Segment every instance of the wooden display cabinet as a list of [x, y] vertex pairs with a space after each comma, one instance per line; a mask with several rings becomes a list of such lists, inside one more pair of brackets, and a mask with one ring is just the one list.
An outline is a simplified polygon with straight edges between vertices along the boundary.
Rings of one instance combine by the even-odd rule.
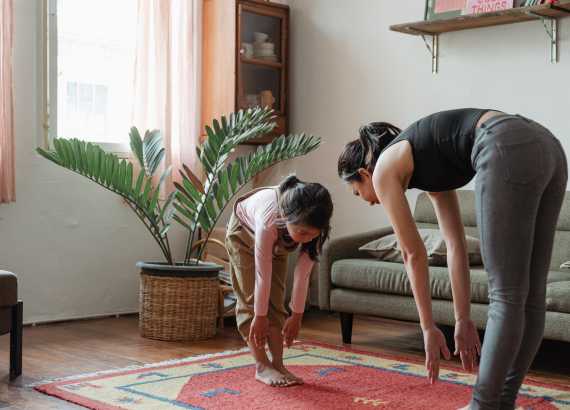
[[271, 105], [277, 116], [276, 120], [277, 126], [273, 132], [250, 142], [250, 144], [266, 144], [279, 135], [288, 133], [288, 111], [287, 107], [288, 87], [288, 50], [289, 6], [266, 1], [244, 0], [204, 0], [203, 19], [202, 105], [202, 114], [201, 119], [202, 129], [214, 119], [235, 111], [254, 106]]

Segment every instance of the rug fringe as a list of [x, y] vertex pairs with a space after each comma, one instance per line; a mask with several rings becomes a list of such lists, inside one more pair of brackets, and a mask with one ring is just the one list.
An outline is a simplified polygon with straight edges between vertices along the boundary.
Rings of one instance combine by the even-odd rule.
[[186, 358], [166, 360], [161, 362], [138, 365], [133, 365], [125, 367], [116, 368], [70, 376], [56, 378], [46, 379], [26, 385], [27, 388], [34, 388], [42, 385], [67, 381], [70, 380], [78, 381], [78, 379], [107, 375], [128, 371], [144, 369], [148, 369], [165, 366], [176, 364], [188, 363], [209, 358], [216, 356], [224, 356], [241, 353], [249, 351], [249, 348], [246, 347], [238, 349], [225, 351], [221, 352], [204, 354], [186, 357]]

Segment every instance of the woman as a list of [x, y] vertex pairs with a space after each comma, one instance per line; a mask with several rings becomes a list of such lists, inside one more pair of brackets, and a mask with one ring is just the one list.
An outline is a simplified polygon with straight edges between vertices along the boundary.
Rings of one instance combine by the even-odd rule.
[[[406, 189], [415, 188], [427, 191], [435, 209], [439, 225], [446, 242], [455, 316], [455, 355], [459, 354], [464, 368], [469, 371], [475, 368], [477, 354], [481, 356], [478, 377], [469, 409], [513, 409], [518, 391], [540, 344], [544, 330], [546, 282], [557, 220], [565, 192], [567, 179], [567, 162], [561, 144], [546, 128], [522, 116], [481, 109], [459, 109], [436, 113], [417, 121], [403, 132], [389, 123], [374, 123], [360, 128], [360, 138], [348, 143], [338, 161], [338, 175], [350, 184], [354, 193], [372, 205], [382, 204], [398, 238], [418, 310], [424, 338], [428, 376], [432, 383], [438, 379], [440, 351], [447, 359], [449, 355], [443, 334], [435, 325], [432, 314], [426, 250], [419, 235], [405, 195]], [[478, 225], [483, 259], [489, 278], [489, 311], [485, 338], [482, 351], [475, 326], [470, 318], [470, 278], [464, 232], [455, 190], [468, 183], [474, 176]]]

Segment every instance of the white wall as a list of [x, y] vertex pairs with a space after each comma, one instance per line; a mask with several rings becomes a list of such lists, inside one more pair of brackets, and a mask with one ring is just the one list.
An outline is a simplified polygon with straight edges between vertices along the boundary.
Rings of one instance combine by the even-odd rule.
[[137, 260], [161, 260], [160, 251], [142, 225], [118, 197], [79, 176], [53, 165], [36, 154], [35, 149], [42, 139], [41, 116], [41, 66], [39, 34], [40, 0], [19, 0], [15, 3], [15, 110], [17, 203], [0, 206], [0, 268], [18, 273], [20, 298], [24, 301], [24, 320], [30, 322], [136, 311], [138, 307], [138, 275], [135, 265]]
[[[547, 38], [540, 21], [445, 34], [440, 37], [440, 74], [431, 75], [431, 59], [421, 38], [389, 31], [390, 25], [423, 19], [424, 0], [291, 0], [291, 93], [290, 106], [293, 132], [310, 132], [323, 137], [323, 144], [317, 153], [287, 166], [304, 178], [318, 180], [330, 188], [335, 203], [334, 236], [372, 229], [387, 222], [381, 207], [371, 207], [350, 195], [346, 187], [336, 176], [336, 161], [345, 143], [356, 137], [358, 127], [367, 122], [381, 120], [391, 122], [403, 128], [424, 115], [444, 109], [464, 107], [488, 107], [528, 116], [546, 125], [561, 139], [566, 149], [570, 148], [570, 124], [569, 120], [570, 88], [567, 78], [570, 73], [570, 18], [560, 20], [560, 64], [550, 64]], [[286, 170], [274, 170], [274, 177], [280, 177]], [[413, 203], [417, 191], [408, 195]]]
[[[291, 123], [293, 132], [307, 131], [323, 137], [323, 146], [311, 156], [273, 168], [264, 178], [269, 184], [295, 170], [301, 178], [320, 181], [330, 188], [335, 202], [334, 236], [366, 230], [386, 223], [381, 207], [372, 208], [352, 197], [336, 176], [336, 160], [344, 144], [355, 136], [358, 126], [371, 120], [387, 120], [403, 127], [421, 116], [441, 109], [468, 106], [490, 107], [527, 115], [548, 125], [570, 149], [570, 125], [567, 112], [570, 105], [570, 87], [566, 80], [570, 67], [569, 19], [561, 20], [561, 62], [555, 66], [548, 63], [547, 38], [540, 23], [536, 22], [446, 34], [441, 37], [440, 75], [432, 76], [429, 56], [421, 39], [388, 31], [390, 24], [422, 19], [423, 0], [291, 0]], [[160, 252], [135, 216], [111, 193], [40, 158], [33, 150], [41, 141], [41, 65], [38, 32], [41, 2], [32, 0], [16, 0], [15, 93], [17, 203], [0, 206], [0, 268], [19, 273], [20, 295], [24, 301], [26, 322], [49, 320], [133, 311], [137, 310], [138, 274], [134, 265], [137, 260], [160, 259]]]

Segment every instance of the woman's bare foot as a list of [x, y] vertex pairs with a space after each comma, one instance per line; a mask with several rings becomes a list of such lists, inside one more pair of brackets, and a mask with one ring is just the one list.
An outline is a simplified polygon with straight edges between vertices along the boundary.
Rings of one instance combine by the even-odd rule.
[[273, 387], [286, 387], [292, 384], [287, 376], [275, 369], [269, 366], [262, 364], [257, 363], [256, 368], [256, 374], [255, 376], [256, 380]]
[[297, 376], [292, 373], [282, 364], [275, 364], [274, 362], [273, 366], [276, 370], [283, 374], [287, 379], [291, 381], [291, 384], [296, 384], [300, 385], [304, 383], [303, 379]]
[[464, 407], [457, 410], [469, 410], [469, 405], [468, 405]]

